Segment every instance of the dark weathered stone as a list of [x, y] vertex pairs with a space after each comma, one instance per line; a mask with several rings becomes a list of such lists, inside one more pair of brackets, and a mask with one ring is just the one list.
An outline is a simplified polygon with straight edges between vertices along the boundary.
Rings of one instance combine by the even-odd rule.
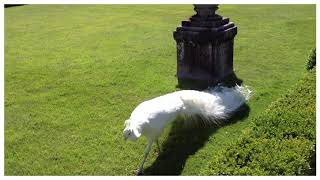
[[234, 38], [237, 33], [237, 28], [233, 23], [229, 21], [229, 18], [224, 18], [214, 13], [218, 9], [218, 5], [194, 5], [197, 14], [192, 16], [189, 21], [182, 21], [182, 26], [177, 28], [173, 35], [177, 45], [177, 76], [180, 83], [186, 80], [190, 82], [194, 81], [195, 83], [200, 84], [204, 87], [216, 84], [233, 73], [233, 46]]

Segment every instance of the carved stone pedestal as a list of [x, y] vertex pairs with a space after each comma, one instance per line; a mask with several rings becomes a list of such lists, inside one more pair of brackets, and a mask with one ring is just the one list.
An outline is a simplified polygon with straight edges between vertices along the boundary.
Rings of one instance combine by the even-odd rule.
[[[192, 16], [189, 21], [182, 21], [182, 26], [177, 28], [173, 35], [177, 45], [177, 77], [179, 82], [179, 86], [189, 86], [187, 84], [193, 84], [197, 89], [205, 88], [209, 86], [214, 85], [233, 73], [233, 48], [234, 38], [237, 33], [237, 28], [234, 23], [229, 21], [229, 18], [225, 18], [214, 13], [218, 9], [218, 5], [213, 4], [209, 5], [194, 5], [194, 10], [198, 13]], [[188, 89], [195, 89], [191, 87]]]

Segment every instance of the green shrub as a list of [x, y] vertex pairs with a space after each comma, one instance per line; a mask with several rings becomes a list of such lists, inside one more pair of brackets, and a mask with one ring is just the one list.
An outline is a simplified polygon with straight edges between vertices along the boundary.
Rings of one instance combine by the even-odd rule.
[[316, 87], [315, 69], [312, 69], [295, 87], [295, 88], [269, 106], [269, 108], [252, 122], [249, 127], [245, 129], [239, 139], [232, 143], [225, 149], [212, 156], [212, 158], [206, 167], [201, 171], [201, 175], [305, 175], [310, 173], [310, 164], [311, 156], [315, 154], [316, 122]]
[[308, 59], [307, 60], [307, 70], [309, 70], [313, 68], [316, 64], [316, 49], [314, 49], [316, 48], [312, 49], [310, 54], [309, 55]]

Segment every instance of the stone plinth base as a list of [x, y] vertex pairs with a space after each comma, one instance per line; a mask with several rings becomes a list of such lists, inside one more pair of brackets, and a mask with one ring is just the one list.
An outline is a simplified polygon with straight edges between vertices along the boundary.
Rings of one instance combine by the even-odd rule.
[[182, 26], [177, 28], [173, 35], [177, 45], [177, 76], [179, 83], [186, 82], [198, 84], [202, 84], [203, 87], [213, 85], [221, 81], [229, 75], [233, 73], [233, 48], [234, 38], [237, 33], [237, 28], [228, 18], [224, 18], [214, 13], [217, 8], [217, 5], [195, 5], [196, 15], [192, 16], [189, 21], [182, 21]]

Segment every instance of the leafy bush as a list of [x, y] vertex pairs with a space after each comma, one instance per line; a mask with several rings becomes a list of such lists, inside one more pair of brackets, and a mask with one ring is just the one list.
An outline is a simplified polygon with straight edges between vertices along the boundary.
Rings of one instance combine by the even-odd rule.
[[316, 87], [315, 69], [313, 69], [297, 84], [295, 88], [269, 106], [269, 108], [252, 122], [249, 127], [244, 130], [242, 134], [236, 142], [232, 143], [225, 149], [212, 157], [211, 162], [201, 171], [201, 175], [303, 175], [310, 174], [311, 170], [310, 162], [311, 158], [315, 153], [316, 123]]
[[307, 60], [307, 70], [309, 70], [313, 68], [316, 64], [316, 49], [315, 48], [313, 49], [312, 50]]

